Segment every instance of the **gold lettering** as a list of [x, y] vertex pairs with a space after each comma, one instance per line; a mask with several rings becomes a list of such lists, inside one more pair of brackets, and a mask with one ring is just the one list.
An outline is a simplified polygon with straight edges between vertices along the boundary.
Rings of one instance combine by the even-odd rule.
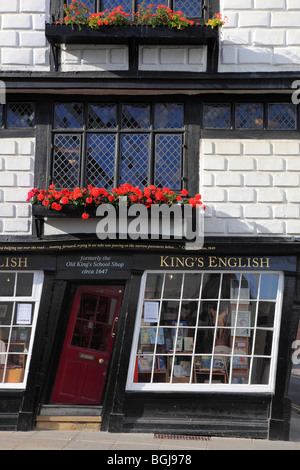
[[198, 267], [203, 267], [204, 265], [204, 261], [202, 257], [199, 257], [198, 260]]
[[222, 263], [225, 268], [227, 265], [227, 258], [219, 258], [219, 262], [218, 266], [219, 268]]
[[[185, 263], [187, 267], [193, 267], [194, 265], [194, 259], [191, 257], [187, 258], [186, 257]], [[192, 261], [189, 261], [190, 260]]]
[[177, 268], [179, 264], [183, 267], [184, 267], [185, 261], [182, 257], [181, 259], [177, 257], [176, 258], [176, 266]]
[[19, 265], [17, 266], [27, 268], [27, 264], [28, 258], [19, 258]]
[[270, 267], [269, 262], [269, 258], [266, 258], [264, 261], [263, 258], [261, 258], [261, 266], [262, 268], [265, 263], [267, 268], [268, 268]]
[[209, 267], [217, 267], [217, 265], [213, 263], [215, 263], [217, 259], [215, 256], [210, 256], [209, 259]]
[[17, 265], [17, 258], [11, 258], [10, 267], [16, 267]]
[[161, 256], [160, 259], [161, 257], [161, 261], [160, 266], [163, 267], [168, 267], [168, 265], [166, 261], [167, 258], [170, 258], [167, 256]]

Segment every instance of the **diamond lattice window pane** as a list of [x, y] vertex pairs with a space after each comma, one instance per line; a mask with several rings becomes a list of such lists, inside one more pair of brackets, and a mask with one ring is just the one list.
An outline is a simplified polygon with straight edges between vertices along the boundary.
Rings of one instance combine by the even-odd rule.
[[181, 189], [181, 172], [182, 150], [182, 135], [156, 135], [155, 152], [155, 180], [154, 184], [159, 187], [168, 187], [173, 190], [177, 190]]
[[120, 175], [120, 183], [122, 184], [129, 183], [135, 186], [143, 187], [147, 185], [148, 177], [149, 144], [149, 136], [144, 134], [125, 134], [121, 136]]
[[296, 105], [289, 103], [279, 103], [275, 104], [270, 104], [268, 107], [268, 129], [273, 130], [295, 130], [297, 126], [296, 115]]
[[9, 103], [7, 106], [7, 128], [33, 128], [35, 125], [35, 107], [34, 103]]
[[114, 183], [114, 168], [116, 144], [116, 137], [112, 134], [89, 134], [87, 140], [87, 152], [86, 175], [86, 185], [90, 184], [97, 187], [102, 187], [109, 189], [113, 187]]
[[59, 103], [55, 105], [54, 114], [54, 128], [67, 129], [77, 129], [83, 127], [83, 105], [80, 103]]
[[160, 103], [155, 105], [155, 129], [171, 129], [182, 128], [184, 125], [184, 108], [183, 104], [171, 103], [164, 104]]
[[231, 127], [231, 108], [229, 104], [205, 104], [203, 107], [203, 128], [210, 128], [223, 129]]
[[88, 129], [111, 129], [116, 128], [117, 124], [117, 104], [98, 104], [96, 105], [89, 105], [88, 122]]
[[148, 129], [150, 126], [150, 105], [144, 104], [124, 104], [122, 107], [122, 129]]
[[241, 129], [263, 129], [263, 104], [244, 103], [246, 104], [237, 104], [236, 106], [235, 127]]
[[131, 0], [103, 0], [102, 3], [102, 10], [108, 9], [111, 10], [116, 7], [121, 6], [125, 12], [130, 13], [131, 11]]
[[[95, 6], [95, 0], [84, 0], [84, 2], [83, 2], [86, 6], [87, 7], [88, 7], [91, 13], [94, 13], [96, 11]], [[67, 0], [67, 2], [66, 2], [68, 6], [74, 1], [72, 0]]]
[[174, 10], [178, 12], [178, 10], [182, 12], [184, 16], [189, 17], [201, 17], [202, 15], [202, 1], [200, 0], [174, 0]]
[[59, 134], [54, 136], [54, 150], [53, 161], [52, 182], [56, 188], [73, 188], [79, 186], [80, 161], [81, 145], [81, 135], [69, 135]]

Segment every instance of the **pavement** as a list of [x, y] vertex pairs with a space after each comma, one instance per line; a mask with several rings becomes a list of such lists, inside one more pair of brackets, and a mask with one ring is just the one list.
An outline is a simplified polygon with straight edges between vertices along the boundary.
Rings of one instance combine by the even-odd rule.
[[[147, 464], [159, 464], [169, 466], [173, 464], [188, 464], [193, 462], [195, 451], [210, 450], [300, 450], [300, 435], [289, 441], [275, 441], [240, 438], [212, 437], [194, 439], [181, 439], [167, 438], [150, 434], [124, 434], [90, 431], [61, 431], [33, 430], [28, 432], [0, 431], [0, 450], [90, 450], [108, 451], [101, 453], [101, 460], [108, 464], [130, 464], [137, 468], [141, 462], [143, 470]], [[128, 456], [136, 461], [126, 461], [124, 456]], [[182, 459], [181, 463], [178, 459]]]

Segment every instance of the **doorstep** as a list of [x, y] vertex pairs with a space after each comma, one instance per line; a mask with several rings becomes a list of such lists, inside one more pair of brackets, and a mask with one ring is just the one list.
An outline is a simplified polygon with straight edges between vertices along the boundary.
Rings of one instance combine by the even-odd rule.
[[35, 427], [39, 430], [52, 430], [63, 431], [67, 430], [90, 431], [101, 431], [101, 419], [102, 407], [53, 406], [49, 405], [50, 406], [43, 406], [38, 417], [37, 415]]

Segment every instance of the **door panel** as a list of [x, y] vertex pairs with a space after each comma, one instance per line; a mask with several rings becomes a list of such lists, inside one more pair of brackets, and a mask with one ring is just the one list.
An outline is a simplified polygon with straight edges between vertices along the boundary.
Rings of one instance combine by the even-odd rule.
[[123, 291], [123, 286], [79, 286], [76, 291], [68, 327], [55, 382], [51, 399], [51, 403], [90, 404], [100, 404], [105, 383], [108, 369]]

